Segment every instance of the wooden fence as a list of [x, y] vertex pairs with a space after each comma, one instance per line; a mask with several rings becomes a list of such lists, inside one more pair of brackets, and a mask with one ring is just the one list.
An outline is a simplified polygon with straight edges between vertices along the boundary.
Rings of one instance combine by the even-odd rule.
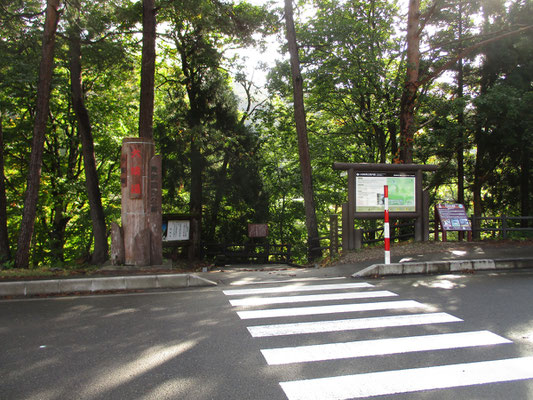
[[218, 265], [241, 263], [269, 263], [274, 262], [287, 263], [291, 263], [291, 245], [289, 244], [255, 243], [252, 242], [244, 244], [206, 244], [203, 246], [204, 250], [204, 255], [209, 259], [214, 261]]
[[[483, 233], [491, 233], [494, 238], [508, 239], [511, 233], [515, 232], [522, 233], [533, 232], [533, 216], [511, 216], [504, 215], [497, 217], [490, 217], [470, 218], [472, 225], [474, 237], [479, 237]], [[330, 243], [328, 245], [313, 249], [328, 250], [331, 257], [337, 255], [341, 247], [342, 236], [339, 232], [338, 215], [335, 214], [330, 216], [329, 234], [319, 237], [321, 243]], [[405, 240], [414, 237], [415, 226], [414, 222], [403, 222], [390, 225], [391, 234], [391, 242], [397, 240]], [[383, 232], [383, 227], [373, 229], [361, 230], [362, 236], [362, 244], [372, 244], [384, 241]], [[435, 233], [435, 220], [430, 220], [430, 225], [434, 226], [430, 231], [430, 235]]]
[[[478, 237], [481, 232], [491, 232], [494, 237], [498, 233], [502, 239], [506, 239], [509, 237], [509, 233], [516, 232], [533, 232], [533, 224], [529, 223], [533, 220], [533, 216], [519, 216], [515, 217], [504, 215], [497, 217], [478, 217], [480, 218], [472, 217], [471, 219], [474, 237]], [[487, 225], [483, 226], [483, 222], [492, 222]], [[516, 226], [518, 222], [520, 226]]]

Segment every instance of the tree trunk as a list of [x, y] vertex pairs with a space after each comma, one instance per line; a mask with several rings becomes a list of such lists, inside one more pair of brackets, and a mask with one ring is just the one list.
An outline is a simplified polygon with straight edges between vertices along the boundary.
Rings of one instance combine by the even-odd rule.
[[59, 18], [59, 9], [60, 0], [48, 0], [47, 5], [43, 38], [42, 53], [40, 65], [35, 118], [33, 134], [32, 148], [29, 165], [27, 187], [24, 202], [24, 206], [15, 259], [15, 265], [20, 268], [27, 268], [29, 264], [29, 255], [31, 240], [33, 234], [40, 183], [42, 160], [46, 127], [49, 111], [49, 102], [54, 59], [55, 35]]
[[79, 27], [76, 27], [70, 38], [70, 61], [71, 83], [71, 93], [73, 104], [73, 108], [78, 121], [78, 128], [81, 140], [87, 191], [88, 195], [93, 232], [94, 242], [94, 250], [91, 257], [91, 263], [96, 264], [100, 264], [106, 261], [108, 257], [108, 244], [106, 230], [105, 216], [102, 204], [95, 158], [91, 124], [88, 111], [84, 104], [82, 87], [81, 64], [81, 43]]
[[216, 231], [216, 227], [218, 223], [218, 216], [221, 202], [223, 197], [225, 186], [226, 186], [227, 170], [229, 162], [229, 151], [224, 154], [223, 164], [217, 174], [217, 179], [215, 191], [215, 195], [211, 211], [211, 215], [209, 221], [206, 240], [209, 242], [214, 242]]
[[5, 183], [4, 168], [4, 147], [3, 138], [2, 119], [2, 115], [0, 112], [0, 264], [11, 259], [11, 254], [7, 226], [7, 207]]
[[394, 122], [391, 121], [387, 123], [390, 138], [390, 142], [392, 158], [393, 158], [397, 157], [399, 153], [397, 139], [397, 127]]
[[191, 184], [190, 201], [189, 205], [192, 218], [191, 234], [191, 244], [188, 255], [189, 259], [195, 259], [199, 257], [201, 252], [201, 241], [203, 198], [203, 174], [205, 162], [196, 138], [192, 137], [191, 140]]
[[139, 137], [153, 139], [153, 121], [154, 99], [155, 62], [156, 56], [156, 9], [154, 0], [143, 0], [143, 42], [142, 55], [141, 78], [139, 128]]
[[[464, 104], [462, 104], [458, 114], [457, 120], [459, 131], [459, 135], [456, 152], [457, 160], [457, 179], [458, 203], [467, 206], [465, 203], [464, 190], [464, 146], [465, 138], [464, 115]], [[457, 98], [462, 101], [464, 94], [464, 70], [463, 59], [459, 58], [457, 62]], [[463, 27], [463, 3], [459, 1], [459, 8], [458, 39], [461, 47], [459, 53], [462, 53]]]
[[378, 148], [378, 153], [379, 163], [386, 163], [387, 153], [387, 139], [386, 134], [384, 128], [377, 124], [373, 124], [373, 128], [374, 134]]
[[205, 164], [205, 159], [202, 153], [202, 147], [201, 139], [203, 134], [202, 119], [202, 113], [200, 79], [196, 79], [196, 74], [189, 62], [186, 52], [182, 48], [181, 55], [182, 69], [186, 78], [187, 95], [189, 100], [190, 108], [187, 116], [190, 133], [190, 166], [191, 170], [190, 175], [190, 190], [189, 209], [192, 216], [190, 230], [190, 240], [191, 244], [188, 250], [188, 258], [192, 260], [198, 258], [201, 254], [202, 229], [203, 207], [203, 179]]
[[481, 192], [484, 180], [482, 176], [482, 160], [485, 156], [483, 149], [483, 147], [478, 144], [477, 148], [475, 164], [474, 173], [473, 197], [474, 209], [474, 221], [473, 227], [474, 239], [480, 239], [480, 234], [481, 222], [479, 218], [481, 217], [483, 213]]
[[300, 70], [300, 65], [293, 16], [292, 0], [285, 0], [285, 14], [287, 34], [286, 32], [290, 56], [293, 87], [295, 121], [298, 140], [299, 155], [302, 179], [307, 232], [308, 236], [309, 257], [310, 261], [321, 256], [321, 250], [317, 249], [320, 245], [315, 207], [310, 157], [307, 132], [305, 111], [303, 97], [303, 81]]
[[[524, 140], [521, 149], [520, 176], [520, 208], [521, 216], [530, 216], [530, 165], [531, 167], [530, 158], [530, 148]], [[529, 220], [521, 220], [521, 227], [529, 227]], [[522, 132], [522, 137], [525, 136], [525, 132]]]
[[50, 242], [50, 253], [53, 262], [64, 262], [64, 256], [65, 234], [66, 227], [71, 217], [65, 217], [61, 198], [57, 192], [54, 193], [55, 201], [54, 199], [55, 205], [51, 217], [51, 223], [49, 232]]
[[[457, 165], [457, 190], [458, 194], [457, 199], [458, 203], [467, 206], [465, 203], [464, 188], [464, 146], [465, 138], [464, 115], [464, 107], [463, 105], [458, 114], [457, 118], [458, 130], [459, 134], [456, 151]], [[461, 58], [458, 64], [458, 99], [463, 99], [463, 63]]]
[[400, 147], [399, 162], [409, 164], [413, 162], [414, 123], [415, 106], [417, 97], [420, 56], [419, 48], [420, 42], [420, 34], [419, 30], [420, 20], [420, 0], [409, 0], [409, 5], [407, 31], [407, 76], [401, 99], [400, 108]]

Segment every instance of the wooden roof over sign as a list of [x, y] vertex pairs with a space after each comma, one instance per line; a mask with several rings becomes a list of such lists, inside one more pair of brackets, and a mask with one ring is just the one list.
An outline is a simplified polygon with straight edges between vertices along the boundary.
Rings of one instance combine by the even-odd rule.
[[410, 164], [394, 164], [360, 163], [347, 163], [335, 162], [333, 165], [333, 169], [338, 170], [352, 170], [361, 171], [384, 172], [396, 172], [419, 171], [417, 170], [426, 171], [436, 171], [439, 167], [436, 165]]

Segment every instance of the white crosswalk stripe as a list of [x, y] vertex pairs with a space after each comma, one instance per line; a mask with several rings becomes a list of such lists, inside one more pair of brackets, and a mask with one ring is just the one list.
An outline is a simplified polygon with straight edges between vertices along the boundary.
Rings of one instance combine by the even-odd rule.
[[322, 281], [341, 280], [345, 280], [345, 277], [332, 277], [326, 278], [311, 277], [307, 278], [303, 278], [291, 279], [279, 280], [271, 281], [273, 280], [263, 281], [252, 281], [244, 279], [239, 281], [235, 281], [229, 284], [232, 286], [259, 285], [262, 284], [273, 284], [271, 283], [280, 284], [290, 282], [303, 282]]
[[369, 373], [317, 379], [286, 382], [280, 383], [289, 400], [317, 400], [365, 398], [382, 395], [416, 392], [417, 391], [449, 388], [518, 380], [533, 379], [533, 357], [523, 357], [510, 359], [419, 368]]
[[[259, 338], [338, 332], [347, 332], [347, 337], [351, 331], [450, 324], [454, 323], [453, 327], [460, 327], [463, 320], [447, 313], [437, 312], [431, 307], [413, 300], [379, 301], [369, 302], [365, 300], [399, 296], [394, 293], [382, 290], [374, 290], [374, 285], [365, 283], [311, 284], [295, 284], [247, 289], [223, 290], [224, 294], [233, 298], [229, 300], [241, 319], [252, 322], [247, 328], [252, 337]], [[316, 378], [279, 382], [289, 400], [318, 399], [323, 400], [364, 398], [380, 396], [529, 379], [533, 379], [533, 357], [520, 357], [508, 359], [421, 367]], [[260, 349], [268, 365], [297, 365], [317, 362], [388, 356], [418, 352], [448, 351], [446, 350], [510, 345], [512, 341], [486, 330], [470, 331], [457, 332], [391, 337], [330, 343], [324, 343], [287, 347], [275, 347]], [[331, 319], [331, 315], [372, 311], [388, 313], [401, 310], [404, 314], [338, 319]], [[284, 319], [280, 324], [254, 325], [253, 321], [267, 318]], [[268, 308], [273, 305], [287, 305], [301, 303], [300, 307]], [[313, 321], [289, 321], [295, 317], [313, 317]], [[340, 302], [341, 304], [303, 305], [312, 302]], [[315, 316], [327, 315], [328, 319], [316, 321]], [[300, 292], [331, 292], [305, 295]], [[306, 371], [298, 367], [295, 371]], [[274, 296], [283, 292], [284, 296]]]
[[314, 285], [287, 285], [276, 287], [245, 289], [238, 289], [224, 290], [223, 293], [228, 296], [241, 295], [252, 295], [259, 294], [280, 293], [295, 292], [310, 291], [333, 290], [351, 289], [368, 288], [374, 287], [373, 285], [366, 283], [347, 283], [343, 284], [336, 284]]
[[295, 323], [264, 325], [246, 327], [253, 337], [261, 337], [306, 334], [345, 331], [369, 329], [432, 324], [437, 324], [453, 322], [461, 322], [463, 320], [446, 313], [429, 313], [425, 314], [415, 314], [392, 316], [349, 319]]
[[333, 305], [327, 306], [303, 307], [291, 308], [273, 309], [246, 311], [239, 311], [237, 313], [241, 319], [247, 319], [270, 318], [294, 316], [300, 316], [326, 314], [369, 311], [402, 309], [413, 308], [424, 308], [424, 304], [411, 300], [405, 300], [403, 301], [394, 301], [369, 303]]
[[249, 297], [242, 299], [230, 300], [230, 304], [233, 306], [252, 306], [276, 304], [282, 304], [306, 302], [310, 302], [334, 300], [360, 299], [367, 298], [393, 297], [398, 295], [389, 291], [373, 291], [369, 292], [359, 292], [337, 293], [329, 294], [309, 295], [274, 297]]
[[269, 365], [273, 365], [351, 358], [374, 356], [412, 352], [473, 347], [509, 343], [513, 342], [488, 331], [477, 331], [473, 332], [466, 332], [419, 336], [359, 341], [354, 342], [336, 343], [318, 345], [265, 349], [261, 351]]

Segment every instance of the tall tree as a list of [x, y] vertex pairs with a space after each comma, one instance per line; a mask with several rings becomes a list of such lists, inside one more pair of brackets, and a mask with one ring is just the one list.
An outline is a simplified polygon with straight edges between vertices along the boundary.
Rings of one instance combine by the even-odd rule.
[[299, 156], [302, 180], [308, 239], [308, 252], [310, 260], [318, 258], [321, 254], [317, 220], [316, 215], [312, 177], [311, 162], [309, 148], [305, 110], [303, 94], [303, 80], [301, 75], [297, 41], [296, 40], [296, 33], [294, 24], [292, 0], [285, 0], [285, 10], [286, 34], [290, 56], [292, 83], [293, 83], [294, 115], [298, 140]]
[[447, 60], [438, 62], [424, 63], [428, 65], [435, 65], [435, 69], [420, 70], [420, 45], [421, 35], [426, 25], [430, 23], [437, 11], [444, 7], [454, 7], [458, 4], [446, 4], [441, 0], [436, 0], [421, 14], [421, 0], [409, 0], [409, 6], [407, 28], [407, 50], [406, 79], [401, 100], [400, 121], [400, 156], [398, 161], [402, 163], [413, 163], [413, 148], [415, 127], [415, 113], [419, 88], [433, 81], [443, 73], [456, 65], [457, 61], [467, 56], [478, 49], [491, 43], [513, 36], [518, 35], [533, 29], [533, 24], [526, 24], [502, 31], [497, 32], [487, 38], [482, 35], [475, 37], [474, 43], [451, 54], [447, 54]]
[[72, 2], [73, 11], [72, 9], [73, 18], [71, 24], [69, 38], [71, 90], [72, 104], [78, 123], [78, 129], [81, 141], [87, 192], [89, 201], [91, 220], [93, 229], [94, 247], [91, 257], [91, 263], [98, 264], [105, 262], [108, 257], [108, 244], [106, 230], [105, 214], [103, 210], [98, 176], [94, 152], [94, 144], [91, 123], [88, 110], [85, 105], [82, 84], [81, 39], [81, 27], [80, 23], [81, 7], [78, 0]]
[[[480, 93], [474, 102], [476, 114], [475, 144], [477, 148], [473, 190], [474, 204], [474, 216], [481, 217], [486, 211], [513, 212], [528, 216], [531, 204], [531, 168], [530, 164], [531, 144], [531, 98], [532, 72], [531, 44], [532, 30], [526, 29], [522, 35], [507, 35], [505, 39], [491, 43], [483, 49], [484, 60], [481, 68]], [[483, 5], [483, 13], [484, 19], [483, 30], [485, 34], [506, 29], [507, 23], [527, 27], [533, 12], [532, 4], [517, 2], [507, 9], [503, 1]]]
[[[172, 129], [175, 133], [174, 145], [181, 144], [178, 150], [189, 164], [182, 167], [189, 175], [189, 213], [201, 218], [206, 205], [207, 184], [206, 171], [211, 164], [216, 165], [222, 164], [217, 174], [220, 178], [216, 185], [223, 184], [225, 175], [232, 170], [231, 159], [225, 164], [223, 160], [238, 141], [233, 135], [240, 131], [237, 122], [236, 116], [231, 110], [233, 101], [228, 96], [228, 76], [224, 65], [228, 58], [224, 53], [230, 47], [238, 45], [248, 45], [254, 42], [252, 35], [261, 29], [267, 14], [263, 9], [244, 2], [237, 5], [221, 2], [191, 0], [170, 2], [170, 8], [161, 10], [162, 18], [167, 17], [171, 22], [171, 28], [168, 33], [179, 59], [179, 68], [173, 68], [177, 75], [171, 77], [175, 87], [177, 82], [180, 90], [185, 96], [179, 109], [173, 110], [174, 115], [180, 113], [178, 121], [173, 121], [174, 125]], [[200, 243], [201, 227], [199, 223], [194, 231], [193, 242]], [[200, 248], [191, 248], [190, 257], [198, 257]], [[216, 193], [213, 206], [217, 207]]]
[[[327, 132], [327, 142], [341, 150], [341, 159], [366, 162], [386, 162], [397, 156], [398, 108], [400, 93], [398, 81], [403, 78], [399, 67], [400, 41], [393, 37], [394, 21], [397, 11], [394, 5], [386, 0], [351, 0], [344, 2], [317, 1], [315, 9], [316, 14], [297, 31], [301, 53], [302, 74], [307, 82], [308, 92], [306, 107], [310, 132]], [[316, 139], [324, 135], [311, 135], [311, 148]], [[362, 148], [366, 150], [360, 154], [357, 150]]]
[[54, 66], [55, 35], [60, 13], [60, 0], [48, 0], [46, 10], [41, 59], [39, 73], [39, 80], [37, 88], [37, 97], [32, 147], [30, 158], [27, 185], [24, 203], [24, 210], [17, 245], [17, 252], [15, 258], [15, 266], [23, 268], [29, 267], [29, 255], [31, 240], [33, 234], [40, 182], [44, 141], [49, 110], [49, 102], [52, 77]]
[[[466, 110], [469, 94], [468, 86], [476, 86], [477, 80], [473, 73], [472, 59], [476, 56], [474, 52], [471, 57], [459, 57], [455, 65], [449, 67], [455, 74], [455, 88], [448, 87], [448, 82], [441, 82], [441, 88], [446, 91], [454, 90], [450, 94], [453, 100], [449, 103], [454, 105], [452, 109], [456, 119], [449, 121], [451, 126], [447, 127], [447, 135], [450, 139], [449, 154], [450, 166], [456, 166], [457, 194], [455, 200], [468, 207], [468, 203], [465, 198], [465, 154], [469, 141], [469, 131], [466, 125]], [[431, 57], [437, 64], [449, 54], [462, 54], [464, 49], [468, 47], [476, 33], [477, 26], [472, 16], [478, 14], [480, 5], [478, 0], [455, 0], [447, 2], [446, 6], [436, 11], [432, 24], [436, 31], [428, 37], [428, 45], [430, 49]], [[450, 161], [455, 158], [455, 165]]]
[[140, 107], [139, 116], [139, 137], [152, 139], [153, 135], [154, 92], [154, 84], [156, 52], [156, 28], [157, 24], [156, 17], [157, 10], [155, 4], [155, 0], [143, 0], [143, 38], [141, 76]]
[[[457, 200], [459, 204], [465, 204], [464, 181], [464, 159], [465, 137], [465, 131], [464, 127], [465, 119], [465, 111], [463, 106], [459, 111], [457, 118], [459, 133], [458, 143], [456, 151], [457, 165], [457, 194], [458, 192]], [[457, 62], [457, 75], [456, 79], [457, 83], [457, 97], [462, 100], [464, 96], [464, 61], [462, 57]], [[462, 0], [459, 0], [457, 35], [459, 43], [462, 43], [464, 32], [464, 4]]]
[[400, 149], [399, 158], [400, 162], [409, 164], [413, 162], [414, 121], [417, 92], [419, 84], [418, 80], [420, 63], [420, 36], [421, 32], [420, 25], [420, 0], [409, 0], [407, 28], [407, 47], [406, 70], [406, 78], [400, 104], [401, 108], [400, 113]]
[[4, 169], [4, 152], [3, 129], [2, 127], [3, 123], [1, 110], [0, 112], [0, 263], [7, 261], [11, 258], [11, 254], [7, 226], [7, 208], [6, 193]]

